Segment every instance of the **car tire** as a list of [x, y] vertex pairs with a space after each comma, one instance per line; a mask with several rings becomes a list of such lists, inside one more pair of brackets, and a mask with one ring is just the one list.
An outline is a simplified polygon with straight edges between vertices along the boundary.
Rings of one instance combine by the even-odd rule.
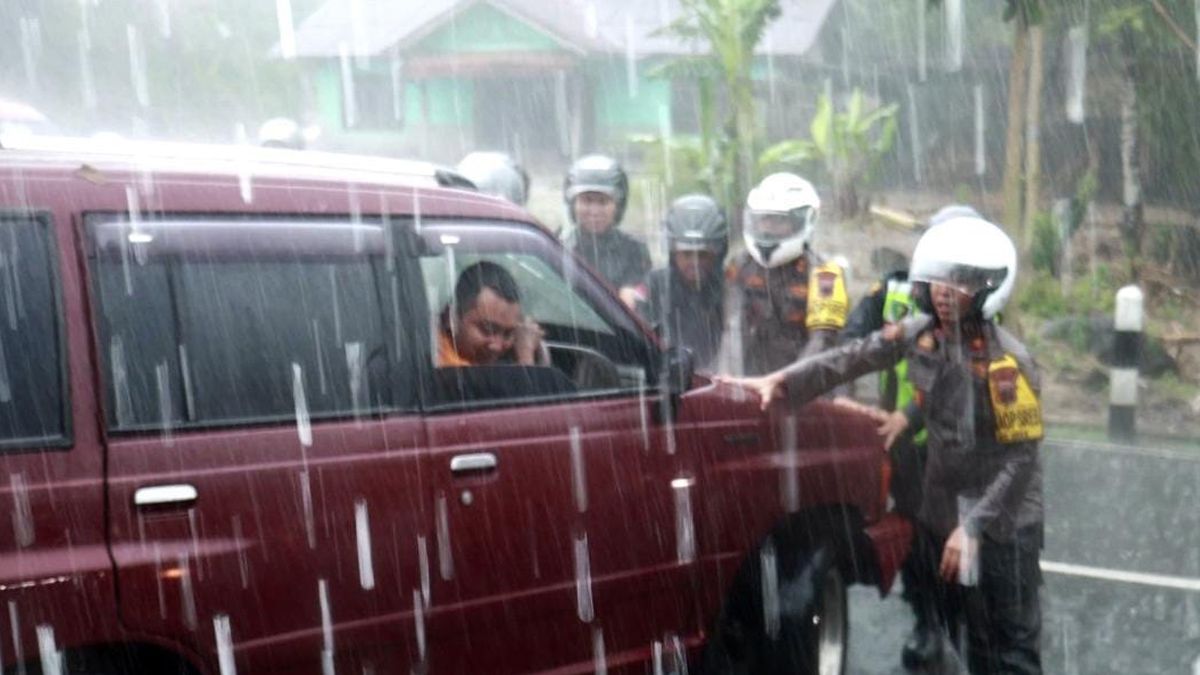
[[[846, 581], [839, 564], [838, 549], [829, 543], [796, 550], [781, 550], [747, 561], [739, 572], [728, 600], [702, 658], [701, 672], [714, 674], [843, 675], [846, 669], [849, 631]], [[775, 579], [770, 578], [769, 565], [760, 561], [774, 560]], [[777, 600], [769, 599], [772, 589]]]

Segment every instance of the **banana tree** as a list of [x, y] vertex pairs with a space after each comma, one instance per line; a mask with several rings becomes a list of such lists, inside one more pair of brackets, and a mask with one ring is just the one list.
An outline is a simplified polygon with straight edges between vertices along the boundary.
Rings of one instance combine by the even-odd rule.
[[[709, 72], [714, 73], [713, 83], [720, 85], [723, 98], [728, 101], [728, 117], [718, 138], [712, 143], [713, 153], [711, 160], [714, 182], [723, 192], [716, 195], [732, 213], [740, 213], [742, 201], [755, 177], [754, 151], [759, 141], [758, 119], [752, 74], [756, 49], [770, 23], [781, 14], [780, 0], [680, 0], [680, 17], [666, 27], [661, 32], [704, 45], [707, 50], [699, 60], [706, 62]], [[711, 107], [718, 93], [713, 90], [707, 104]], [[740, 237], [740, 231], [735, 226], [730, 237]]]
[[809, 138], [785, 140], [770, 147], [759, 157], [759, 167], [763, 172], [775, 169], [792, 169], [819, 173], [832, 183], [837, 211], [845, 218], [855, 217], [863, 207], [858, 192], [872, 180], [882, 159], [893, 147], [897, 128], [896, 103], [868, 109], [862, 91], [855, 89], [843, 111], [837, 111], [827, 93], [819, 98], [816, 113], [811, 123]]

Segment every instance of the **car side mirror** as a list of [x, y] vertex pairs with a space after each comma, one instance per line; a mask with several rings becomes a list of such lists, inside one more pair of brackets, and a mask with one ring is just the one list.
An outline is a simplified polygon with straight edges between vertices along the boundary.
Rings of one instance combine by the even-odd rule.
[[690, 348], [679, 346], [671, 346], [664, 353], [664, 367], [662, 373], [666, 392], [673, 397], [678, 397], [690, 389], [692, 380], [696, 370], [694, 354]]

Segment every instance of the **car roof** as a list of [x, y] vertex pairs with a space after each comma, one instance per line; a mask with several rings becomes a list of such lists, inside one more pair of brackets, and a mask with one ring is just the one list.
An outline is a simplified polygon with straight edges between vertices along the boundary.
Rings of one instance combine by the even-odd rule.
[[237, 185], [239, 180], [250, 179], [256, 185], [271, 184], [297, 188], [368, 191], [407, 188], [440, 198], [438, 203], [455, 205], [448, 211], [460, 215], [535, 222], [525, 211], [501, 199], [478, 193], [469, 181], [450, 168], [422, 161], [315, 151], [260, 147], [255, 145], [204, 144], [186, 142], [20, 135], [0, 138], [0, 171], [18, 171], [25, 182], [41, 176], [57, 179], [69, 176], [97, 183], [132, 183], [150, 177], [156, 183], [180, 183], [199, 184], [211, 182]]

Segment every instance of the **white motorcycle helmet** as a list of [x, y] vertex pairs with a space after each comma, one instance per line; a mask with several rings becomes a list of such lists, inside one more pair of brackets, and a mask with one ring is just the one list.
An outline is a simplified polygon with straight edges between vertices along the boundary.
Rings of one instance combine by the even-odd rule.
[[529, 179], [527, 172], [509, 155], [499, 152], [485, 152], [481, 151], [468, 154], [457, 165], [458, 172], [475, 184], [480, 192], [501, 197], [520, 206], [524, 206], [528, 199]]
[[795, 260], [803, 253], [814, 231], [820, 208], [820, 199], [811, 183], [797, 175], [789, 173], [777, 173], [765, 177], [748, 195], [745, 209], [744, 236], [746, 247], [752, 258], [761, 265], [768, 268], [778, 267]]
[[980, 217], [960, 216], [947, 219], [933, 226], [923, 234], [914, 251], [909, 276], [914, 283], [914, 297], [922, 310], [934, 314], [929, 293], [929, 284], [935, 282], [951, 285], [961, 292], [973, 296], [972, 313], [977, 313], [985, 319], [991, 319], [999, 313], [1012, 294], [1017, 274], [1017, 253], [1012, 240], [996, 225]]

